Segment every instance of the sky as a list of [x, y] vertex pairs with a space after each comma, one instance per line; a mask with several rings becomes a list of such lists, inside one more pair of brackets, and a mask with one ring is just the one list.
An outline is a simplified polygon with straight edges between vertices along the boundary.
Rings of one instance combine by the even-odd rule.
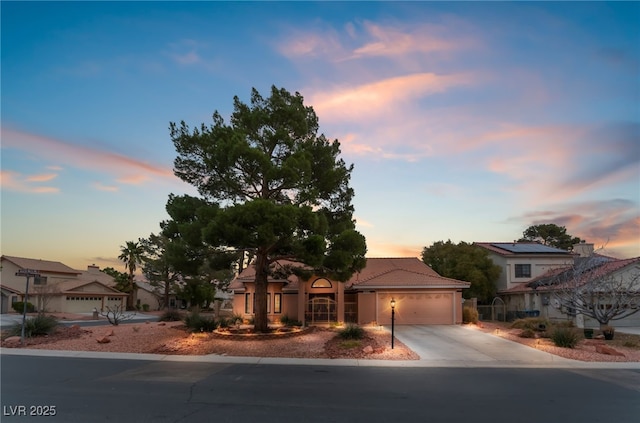
[[554, 223], [620, 259], [640, 255], [640, 3], [585, 2], [318, 2], [1, 2], [1, 254], [58, 261], [80, 270], [91, 264], [125, 269], [119, 260], [120, 246], [159, 231], [169, 193], [197, 195], [196, 190], [173, 175], [174, 148], [169, 135], [169, 123], [184, 121], [192, 127], [210, 123], [214, 110], [229, 118], [235, 95], [248, 104], [253, 86], [266, 97], [272, 85], [300, 93], [319, 116], [320, 132], [341, 142], [341, 158], [355, 166], [351, 178], [357, 227], [366, 237], [369, 257], [419, 257], [423, 249], [438, 241], [493, 242], [516, 241], [531, 224]]

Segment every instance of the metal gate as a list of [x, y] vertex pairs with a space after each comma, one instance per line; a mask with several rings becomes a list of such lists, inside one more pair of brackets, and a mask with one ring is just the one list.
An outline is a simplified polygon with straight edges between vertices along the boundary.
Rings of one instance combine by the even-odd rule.
[[331, 298], [323, 297], [314, 297], [307, 303], [307, 307], [305, 319], [309, 324], [326, 323], [337, 322], [337, 302]]

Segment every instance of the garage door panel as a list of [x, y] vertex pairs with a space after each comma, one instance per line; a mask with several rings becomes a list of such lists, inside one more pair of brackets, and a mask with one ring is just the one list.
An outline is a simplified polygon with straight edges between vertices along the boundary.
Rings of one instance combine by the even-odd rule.
[[378, 321], [382, 324], [390, 324], [391, 319], [391, 315], [389, 303], [392, 297], [396, 300], [395, 319], [395, 324], [453, 324], [453, 293], [417, 293], [387, 294], [380, 293], [378, 300]]

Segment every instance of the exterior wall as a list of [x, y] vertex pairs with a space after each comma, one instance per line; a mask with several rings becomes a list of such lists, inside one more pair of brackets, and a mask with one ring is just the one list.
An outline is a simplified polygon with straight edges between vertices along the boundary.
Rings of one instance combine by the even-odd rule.
[[[2, 260], [2, 271], [0, 272], [0, 276], [2, 285], [5, 285], [20, 292], [24, 293], [26, 286], [26, 277], [22, 276], [17, 276], [14, 274], [20, 270], [18, 266], [8, 260]], [[53, 273], [43, 272], [40, 275], [47, 278], [47, 284], [49, 285], [68, 280], [76, 280], [77, 276], [72, 274], [64, 275]], [[34, 283], [34, 279], [32, 276], [29, 280], [29, 292], [33, 292]]]
[[367, 324], [373, 323], [373, 322], [377, 323], [376, 308], [377, 300], [377, 296], [375, 292], [358, 292], [357, 296], [358, 306], [358, 324], [362, 325]]
[[[268, 311], [267, 315], [269, 320], [272, 322], [280, 321], [279, 320], [285, 313], [288, 317], [292, 317], [296, 313], [292, 310], [285, 309], [284, 299], [286, 295], [282, 291], [282, 283], [270, 283], [267, 290], [269, 304], [267, 309]], [[234, 293], [233, 300], [233, 313], [242, 316], [246, 319], [251, 319], [254, 315], [255, 287], [253, 283], [247, 283], [245, 286], [245, 291], [243, 292]], [[280, 299], [280, 310], [276, 311], [276, 295], [278, 295]], [[249, 295], [249, 310], [246, 310], [246, 295]]]
[[137, 300], [140, 305], [140, 310], [142, 310], [142, 304], [149, 304], [149, 310], [160, 310], [158, 298], [155, 294], [144, 289], [137, 289]]
[[282, 315], [286, 315], [289, 318], [295, 320], [301, 320], [298, 313], [298, 293], [288, 293], [284, 292], [283, 295], [283, 310]]
[[[530, 256], [526, 255], [505, 257], [490, 252], [489, 257], [494, 263], [502, 268], [502, 271], [496, 285], [498, 291], [512, 288], [520, 284], [528, 282], [537, 277], [541, 276], [549, 270], [573, 264], [573, 257]], [[531, 277], [516, 277], [515, 270], [516, 264], [527, 264], [531, 265]]]

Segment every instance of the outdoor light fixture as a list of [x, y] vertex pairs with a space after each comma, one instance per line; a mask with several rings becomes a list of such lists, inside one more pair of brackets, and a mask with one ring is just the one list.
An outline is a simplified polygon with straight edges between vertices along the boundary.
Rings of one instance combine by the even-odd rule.
[[395, 312], [396, 300], [392, 298], [390, 302], [391, 310], [391, 349], [394, 349], [394, 330]]

